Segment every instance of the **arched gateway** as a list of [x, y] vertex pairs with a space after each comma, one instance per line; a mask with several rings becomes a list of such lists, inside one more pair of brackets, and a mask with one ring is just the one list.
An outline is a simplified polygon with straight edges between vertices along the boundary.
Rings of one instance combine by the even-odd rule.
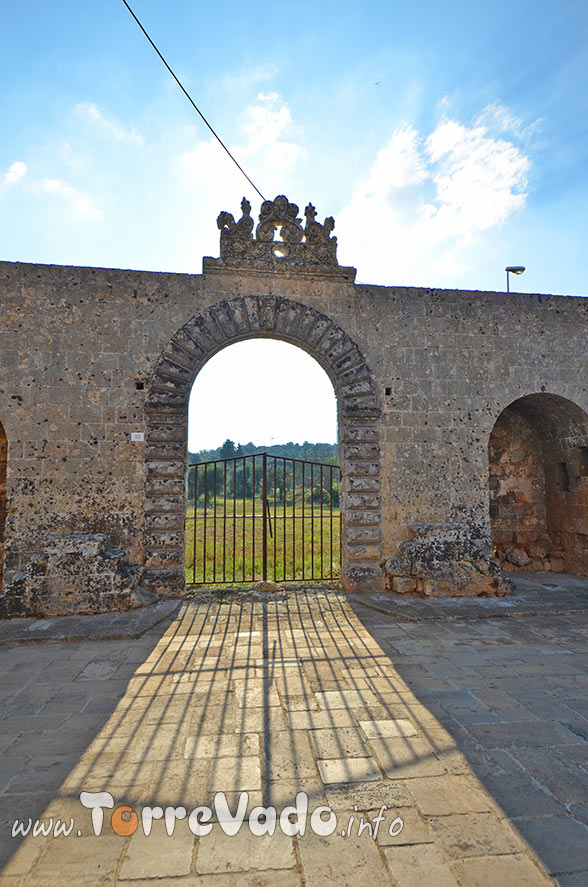
[[196, 374], [210, 357], [229, 344], [252, 337], [278, 338], [303, 348], [321, 364], [332, 381], [337, 399], [343, 475], [342, 507], [343, 519], [343, 582], [353, 587], [376, 578], [380, 570], [379, 561], [362, 558], [356, 541], [362, 529], [367, 531], [371, 541], [379, 540], [379, 512], [377, 498], [380, 478], [379, 411], [373, 377], [358, 347], [342, 329], [325, 315], [308, 306], [277, 296], [244, 296], [220, 302], [194, 317], [174, 335], [159, 360], [150, 384], [147, 409], [146, 459], [147, 463], [146, 552], [146, 581], [153, 585], [182, 590], [185, 584], [183, 523], [185, 508], [185, 479], [187, 448], [188, 399]]
[[[372, 552], [380, 544], [380, 462], [379, 431], [380, 411], [373, 375], [355, 341], [331, 319], [314, 308], [278, 295], [245, 295], [223, 300], [194, 316], [173, 336], [158, 361], [150, 382], [147, 400], [146, 471], [146, 555], [144, 581], [157, 588], [180, 591], [185, 587], [184, 548], [185, 481], [187, 450], [188, 400], [193, 383], [201, 367], [217, 352], [235, 342], [254, 337], [278, 338], [303, 348], [326, 370], [337, 397], [340, 456], [343, 478], [341, 504], [343, 519], [342, 556], [342, 581], [347, 588], [356, 589], [368, 584], [371, 590], [381, 584], [381, 557]], [[307, 221], [306, 242], [299, 242], [303, 230], [296, 218], [298, 208], [281, 198], [264, 203], [256, 240], [252, 240], [247, 201], [242, 204], [244, 216], [236, 226], [227, 212], [220, 215], [222, 262], [237, 256], [240, 266], [252, 260], [256, 266], [335, 264], [335, 238], [331, 238], [327, 219], [324, 227], [315, 222], [310, 205], [306, 210]], [[281, 225], [284, 240], [273, 243], [274, 227]]]

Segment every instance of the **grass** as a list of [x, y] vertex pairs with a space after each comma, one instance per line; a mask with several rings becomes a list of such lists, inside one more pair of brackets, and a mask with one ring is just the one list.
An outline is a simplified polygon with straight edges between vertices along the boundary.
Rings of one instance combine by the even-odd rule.
[[[217, 497], [216, 504], [210, 501], [206, 510], [206, 528], [203, 507], [199, 504], [195, 521], [193, 504], [188, 507], [186, 515], [186, 576], [188, 584], [251, 582], [263, 578], [263, 520], [260, 501], [256, 502], [255, 515], [252, 501], [240, 499], [227, 501]], [[332, 518], [328, 509], [324, 510], [321, 519], [320, 505], [305, 504], [303, 514], [301, 504], [297, 502], [296, 506], [279, 504], [275, 508], [272, 502], [266, 520], [267, 548], [267, 579], [275, 581], [339, 578], [340, 568], [340, 509], [333, 509]]]

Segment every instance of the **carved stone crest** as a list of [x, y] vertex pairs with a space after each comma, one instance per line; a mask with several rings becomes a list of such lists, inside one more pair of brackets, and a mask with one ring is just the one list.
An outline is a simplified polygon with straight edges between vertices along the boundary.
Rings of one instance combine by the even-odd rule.
[[336, 255], [337, 238], [331, 235], [335, 225], [333, 217], [327, 217], [322, 225], [316, 221], [316, 210], [310, 202], [304, 212], [306, 223], [303, 228], [302, 219], [298, 217], [299, 207], [282, 194], [273, 199], [262, 202], [254, 238], [252, 233], [254, 225], [249, 201], [243, 198], [241, 205], [242, 215], [237, 223], [231, 213], [224, 211], [217, 217], [217, 225], [221, 232], [220, 248], [221, 260], [255, 265], [276, 267], [282, 265], [299, 267], [310, 266], [338, 266]]

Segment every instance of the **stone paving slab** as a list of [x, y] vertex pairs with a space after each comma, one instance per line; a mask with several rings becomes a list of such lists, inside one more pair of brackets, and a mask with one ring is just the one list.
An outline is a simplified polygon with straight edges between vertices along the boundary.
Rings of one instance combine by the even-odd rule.
[[[74, 882], [104, 887], [172, 884], [207, 887], [317, 887], [372, 882], [374, 886], [527, 887], [588, 885], [588, 612], [515, 618], [405, 620], [365, 607], [335, 591], [301, 590], [296, 595], [220, 600], [210, 595], [179, 605], [175, 612], [139, 635], [116, 640], [1, 646], [0, 657], [0, 886], [28, 887]], [[12, 823], [27, 819], [74, 821], [71, 835], [11, 838]], [[105, 808], [100, 837], [94, 835], [90, 810], [81, 803], [81, 792], [108, 792], [114, 806]]]
[[43, 619], [31, 618], [0, 619], [0, 646], [33, 642], [52, 642], [90, 640], [121, 639], [142, 635], [165, 620], [171, 618], [180, 607], [180, 600], [170, 600], [159, 602], [135, 609], [118, 613], [66, 616]]
[[386, 615], [413, 621], [443, 621], [449, 619], [467, 619], [494, 618], [506, 616], [553, 615], [588, 612], [588, 581], [587, 577], [550, 573], [510, 574], [516, 586], [515, 591], [506, 597], [478, 597], [430, 598], [384, 593], [365, 593], [354, 595], [351, 601]]

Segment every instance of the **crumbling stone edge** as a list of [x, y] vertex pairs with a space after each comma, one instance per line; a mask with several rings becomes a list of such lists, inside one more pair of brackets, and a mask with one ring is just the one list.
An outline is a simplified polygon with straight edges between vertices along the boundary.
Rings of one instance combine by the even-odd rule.
[[401, 544], [397, 555], [385, 559], [382, 566], [386, 577], [386, 590], [399, 594], [413, 594], [427, 597], [492, 596], [506, 596], [516, 588], [513, 581], [503, 574], [498, 563], [492, 556], [491, 542], [485, 530], [471, 522], [461, 523], [441, 523], [413, 524], [410, 528], [412, 537]]
[[55, 533], [49, 539], [43, 551], [32, 555], [25, 569], [15, 574], [13, 578], [0, 592], [0, 619], [28, 616], [52, 616], [85, 615], [131, 610], [159, 601], [162, 597], [140, 583], [140, 566], [132, 562], [125, 550], [114, 545], [111, 536], [105, 533], [79, 533], [65, 534]]

